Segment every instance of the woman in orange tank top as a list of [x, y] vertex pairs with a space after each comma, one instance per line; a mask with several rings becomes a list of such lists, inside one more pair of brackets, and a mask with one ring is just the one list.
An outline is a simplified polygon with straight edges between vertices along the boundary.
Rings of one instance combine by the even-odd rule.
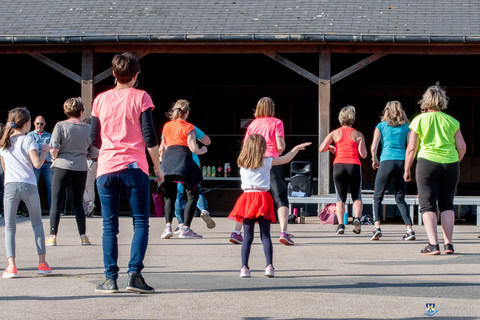
[[[360, 219], [363, 208], [363, 203], [361, 197], [361, 184], [362, 180], [361, 169], [361, 163], [359, 157], [366, 158], [367, 154], [366, 144], [363, 134], [352, 128], [356, 114], [354, 106], [346, 106], [339, 112], [339, 120], [341, 127], [330, 132], [321, 144], [319, 148], [320, 152], [330, 151], [331, 153], [336, 155], [333, 164], [333, 177], [337, 197], [336, 208], [336, 213], [339, 223], [336, 232], [338, 234], [343, 234], [345, 229], [344, 220], [345, 205], [348, 186], [350, 187], [351, 196], [353, 201], [354, 218], [353, 225], [353, 232], [360, 235], [361, 229]], [[331, 146], [332, 141], [336, 144]]]

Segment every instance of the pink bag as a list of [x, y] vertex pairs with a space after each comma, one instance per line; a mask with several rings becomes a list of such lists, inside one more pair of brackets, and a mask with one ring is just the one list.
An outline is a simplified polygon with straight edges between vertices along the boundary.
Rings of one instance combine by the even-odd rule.
[[158, 193], [153, 193], [152, 196], [154, 204], [154, 215], [152, 216], [159, 217], [163, 217], [164, 213], [164, 208], [165, 204], [164, 201], [164, 197], [163, 192], [159, 190]]
[[325, 206], [319, 216], [320, 222], [323, 224], [338, 224], [338, 220], [336, 214], [336, 204], [330, 204], [326, 206]]

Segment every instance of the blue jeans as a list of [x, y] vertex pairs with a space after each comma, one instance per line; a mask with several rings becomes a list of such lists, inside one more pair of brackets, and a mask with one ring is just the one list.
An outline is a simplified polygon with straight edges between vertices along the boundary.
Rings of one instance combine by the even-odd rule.
[[133, 168], [128, 168], [120, 171], [103, 175], [97, 178], [97, 185], [101, 208], [101, 212], [103, 219], [103, 234], [102, 239], [104, 263], [105, 267], [105, 276], [109, 279], [117, 279], [119, 269], [117, 264], [118, 256], [118, 242], [117, 235], [119, 231], [119, 211], [120, 195], [122, 188], [125, 188], [132, 214], [134, 234], [132, 239], [128, 272], [135, 272], [140, 273], [144, 267], [143, 262], [148, 244], [149, 222], [149, 208], [150, 204], [149, 199], [150, 187], [148, 175], [139, 169]]
[[[183, 198], [184, 193], [184, 189], [183, 184], [179, 183], [177, 183], [177, 196], [175, 204], [175, 215], [177, 219], [179, 224], [183, 224], [184, 222], [184, 211], [186, 203], [186, 202]], [[199, 191], [199, 197], [197, 203], [197, 207], [200, 211], [204, 210], [208, 210], [208, 204], [204, 196], [201, 192], [201, 187], [200, 185], [197, 187]]]
[[53, 171], [50, 167], [52, 163], [50, 162], [45, 162], [40, 169], [33, 168], [37, 183], [38, 186], [38, 184], [40, 176], [43, 174], [44, 179], [47, 190], [47, 193], [48, 207], [51, 208], [51, 195], [52, 183]]

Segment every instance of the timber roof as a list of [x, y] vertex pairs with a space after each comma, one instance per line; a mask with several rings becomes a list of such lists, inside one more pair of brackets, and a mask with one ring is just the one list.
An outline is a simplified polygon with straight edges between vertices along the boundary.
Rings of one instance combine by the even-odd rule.
[[86, 43], [112, 41], [117, 42], [219, 41], [266, 42], [284, 41], [349, 42], [376, 42], [433, 43], [437, 42], [480, 43], [480, 8], [478, 0], [422, 0], [418, 1], [406, 0], [214, 0], [50, 0], [43, 1], [27, 0], [0, 0], [0, 43]]

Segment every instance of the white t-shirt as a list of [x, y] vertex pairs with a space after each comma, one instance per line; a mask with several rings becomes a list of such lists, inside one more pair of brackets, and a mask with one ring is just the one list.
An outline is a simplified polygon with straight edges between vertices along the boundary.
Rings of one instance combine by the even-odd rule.
[[5, 184], [12, 182], [20, 182], [37, 185], [36, 178], [33, 169], [33, 165], [30, 158], [29, 153], [30, 150], [38, 151], [38, 143], [30, 136], [24, 135], [11, 138], [12, 146], [7, 150], [0, 148], [0, 155], [3, 159], [5, 164]]
[[255, 170], [251, 169], [240, 168], [241, 183], [241, 187], [245, 192], [258, 191], [268, 191], [270, 188], [270, 172], [272, 165], [272, 157], [266, 157], [263, 166]]

